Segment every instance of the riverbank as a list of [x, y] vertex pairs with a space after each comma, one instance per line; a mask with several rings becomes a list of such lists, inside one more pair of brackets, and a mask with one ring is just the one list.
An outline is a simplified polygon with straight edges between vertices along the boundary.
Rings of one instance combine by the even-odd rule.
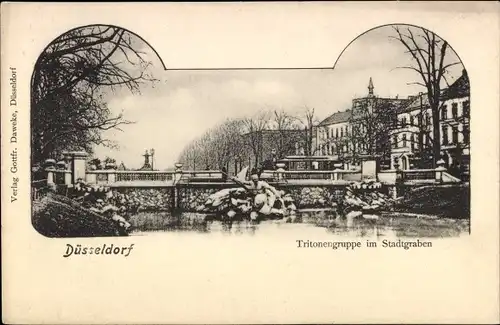
[[117, 236], [126, 235], [113, 219], [112, 220], [81, 206], [81, 204], [67, 197], [53, 193], [49, 193], [39, 200], [33, 201], [32, 206], [32, 223], [35, 229], [41, 234], [48, 237], [96, 237]]
[[468, 184], [461, 184], [457, 185], [422, 186], [409, 191], [402, 197], [398, 199], [391, 211], [397, 212], [431, 215], [438, 217], [451, 218], [466, 219], [470, 218], [470, 189]]

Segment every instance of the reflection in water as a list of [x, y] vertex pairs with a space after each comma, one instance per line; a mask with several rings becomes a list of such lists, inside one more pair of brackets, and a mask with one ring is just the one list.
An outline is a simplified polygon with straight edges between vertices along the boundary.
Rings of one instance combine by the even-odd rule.
[[298, 213], [293, 219], [263, 221], [258, 223], [247, 220], [230, 222], [212, 221], [213, 216], [200, 213], [180, 213], [158, 212], [150, 213], [142, 212], [132, 217], [130, 221], [135, 230], [131, 235], [141, 235], [155, 231], [183, 231], [205, 233], [217, 233], [239, 235], [252, 235], [256, 233], [290, 232], [317, 231], [337, 236], [376, 238], [387, 237], [416, 237], [425, 238], [458, 236], [469, 232], [469, 219], [461, 219], [435, 218], [423, 216], [413, 216], [401, 214], [393, 215], [367, 216], [349, 216], [337, 219], [333, 213], [321, 210], [319, 211], [306, 211]]

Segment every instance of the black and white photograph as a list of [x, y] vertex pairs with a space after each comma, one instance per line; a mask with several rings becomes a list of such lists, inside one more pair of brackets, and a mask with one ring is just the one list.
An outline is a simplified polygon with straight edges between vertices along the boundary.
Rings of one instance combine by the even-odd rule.
[[127, 3], [1, 3], [2, 180], [2, 322], [8, 324], [495, 324], [499, 322], [499, 162], [500, 12], [495, 2], [376, 1], [312, 2], [287, 2]]
[[67, 30], [41, 50], [31, 78], [31, 221], [37, 232], [48, 237], [166, 236], [171, 232], [271, 236], [281, 233], [321, 234], [334, 240], [346, 235], [381, 240], [385, 238], [413, 239], [468, 236], [470, 232], [470, 129], [470, 83], [465, 62], [446, 39], [423, 27], [406, 24], [377, 25], [351, 40], [339, 56], [331, 58], [331, 65], [323, 67], [253, 68], [176, 68], [163, 61], [155, 47], [133, 31], [109, 24], [95, 24]]

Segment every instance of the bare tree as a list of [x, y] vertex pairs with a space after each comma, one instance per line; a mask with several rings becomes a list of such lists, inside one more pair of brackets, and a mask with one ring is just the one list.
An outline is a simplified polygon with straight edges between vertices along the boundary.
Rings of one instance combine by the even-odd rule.
[[55, 39], [40, 55], [34, 69], [31, 88], [32, 158], [36, 163], [62, 150], [75, 149], [91, 150], [93, 144], [114, 145], [102, 137], [102, 130], [117, 129], [122, 125], [130, 123], [124, 119], [122, 114], [113, 115], [104, 101], [104, 89], [108, 88], [112, 90], [123, 86], [136, 93], [141, 83], [154, 80], [147, 70], [151, 63], [139, 49], [142, 45], [137, 37], [123, 29], [111, 26], [100, 26], [96, 25], [72, 30]]
[[256, 167], [262, 160], [263, 135], [263, 131], [268, 128], [270, 114], [268, 111], [261, 111], [252, 117], [248, 117], [242, 120], [243, 125], [244, 135], [245, 141], [252, 153], [254, 158], [254, 163]]
[[295, 147], [296, 137], [291, 135], [293, 134], [290, 131], [298, 130], [298, 126], [296, 122], [296, 118], [292, 116], [283, 110], [273, 110], [274, 117], [272, 121], [273, 129], [277, 131], [276, 136], [272, 137], [271, 141], [273, 141], [276, 148], [276, 153], [277, 157], [281, 158], [285, 156], [290, 150], [290, 148]]
[[349, 120], [350, 129], [348, 137], [351, 141], [350, 146], [356, 154], [360, 153], [374, 157], [379, 156], [383, 159], [389, 159], [391, 150], [390, 141], [390, 129], [393, 117], [396, 113], [397, 106], [392, 101], [374, 97], [367, 101], [360, 102], [354, 109]]
[[183, 150], [180, 155], [178, 159], [179, 162], [182, 162], [185, 168], [195, 170], [201, 165], [201, 152], [200, 139], [196, 139], [189, 143]]
[[335, 154], [340, 161], [345, 161], [348, 159], [353, 159], [357, 156], [355, 152], [351, 151], [353, 147], [353, 139], [349, 136], [343, 136], [345, 137], [334, 138], [330, 138], [329, 145], [332, 149], [332, 153]]
[[193, 141], [186, 146], [179, 156], [179, 161], [183, 162], [188, 168], [197, 169], [213, 169], [213, 168], [229, 170], [230, 162], [243, 153], [242, 139], [241, 136], [243, 122], [240, 120], [228, 119], [206, 131], [200, 138]]
[[315, 154], [316, 150], [314, 147], [314, 130], [319, 121], [315, 115], [315, 109], [307, 106], [304, 106], [302, 113], [296, 119], [299, 123], [303, 131], [304, 137], [304, 152], [306, 156], [311, 156]]
[[230, 162], [236, 157], [240, 155], [242, 151], [242, 140], [241, 136], [242, 122], [241, 120], [229, 120], [229, 119], [219, 125], [213, 130], [213, 138], [211, 146], [213, 148], [212, 155], [214, 155], [218, 168], [220, 169], [224, 168], [228, 171]]
[[392, 26], [397, 35], [392, 37], [400, 42], [411, 56], [414, 64], [410, 66], [398, 67], [415, 71], [419, 75], [420, 80], [413, 83], [421, 86], [425, 88], [427, 93], [429, 104], [432, 114], [432, 126], [433, 136], [436, 141], [433, 141], [433, 160], [434, 166], [440, 158], [441, 147], [440, 138], [440, 114], [442, 106], [441, 93], [443, 83], [448, 84], [447, 75], [450, 67], [461, 63], [447, 42], [439, 37], [435, 34], [421, 27], [405, 26]]

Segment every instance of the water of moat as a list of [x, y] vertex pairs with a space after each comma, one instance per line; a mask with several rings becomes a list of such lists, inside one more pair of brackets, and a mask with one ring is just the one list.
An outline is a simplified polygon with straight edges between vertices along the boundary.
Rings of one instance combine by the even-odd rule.
[[469, 234], [470, 219], [459, 219], [436, 217], [424, 215], [420, 215], [385, 213], [380, 214], [374, 219], [366, 219], [362, 217], [352, 218], [335, 218], [334, 213], [330, 211], [305, 211], [297, 213], [295, 220], [267, 220], [258, 222], [244, 221], [223, 222], [219, 221], [212, 221], [203, 214], [195, 213], [141, 212], [129, 219], [134, 227], [131, 236], [152, 235], [166, 235], [172, 232], [213, 233], [232, 235], [270, 235], [297, 234], [320, 235], [328, 234], [334, 237], [362, 237], [381, 238], [385, 237], [418, 238], [454, 237]]

